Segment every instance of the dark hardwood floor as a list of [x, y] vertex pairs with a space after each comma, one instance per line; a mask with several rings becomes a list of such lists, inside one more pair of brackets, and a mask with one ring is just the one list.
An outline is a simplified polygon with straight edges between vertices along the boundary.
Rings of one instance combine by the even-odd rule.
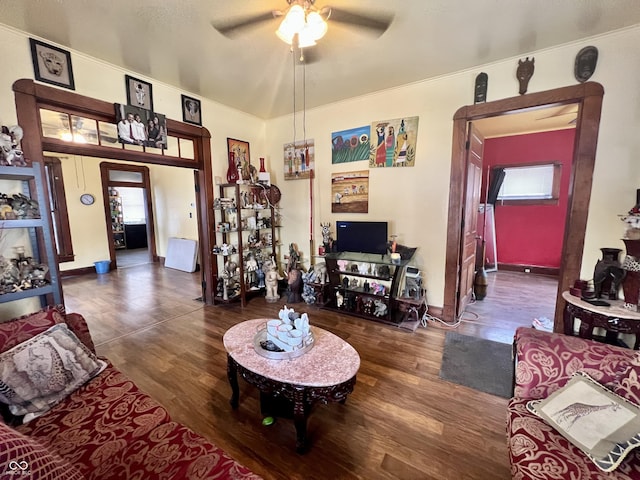
[[[244, 309], [237, 305], [209, 307], [194, 299], [200, 296], [200, 273], [191, 274], [151, 264], [119, 269], [104, 275], [85, 275], [62, 280], [67, 310], [82, 313], [88, 321], [99, 354], [106, 357], [169, 410], [173, 418], [188, 425], [266, 479], [456, 479], [510, 479], [506, 442], [506, 400], [438, 379], [446, 329], [431, 324], [412, 333], [394, 327], [301, 304], [295, 305], [296, 310], [308, 312], [312, 324], [333, 332], [353, 345], [362, 358], [355, 389], [345, 404], [318, 405], [308, 421], [311, 450], [302, 456], [294, 453], [295, 433], [292, 421], [280, 419], [271, 427], [262, 426], [257, 389], [240, 380], [240, 409], [232, 411], [229, 402], [231, 392], [226, 375], [226, 356], [221, 337], [230, 326], [251, 318], [273, 318], [283, 303], [270, 305], [261, 298], [253, 298]], [[517, 294], [499, 301], [500, 308], [508, 310], [504, 315], [488, 314], [490, 302], [474, 305], [478, 318], [464, 319], [458, 329], [461, 333], [496, 338], [510, 343], [521, 302]], [[531, 325], [528, 313], [521, 324]]]

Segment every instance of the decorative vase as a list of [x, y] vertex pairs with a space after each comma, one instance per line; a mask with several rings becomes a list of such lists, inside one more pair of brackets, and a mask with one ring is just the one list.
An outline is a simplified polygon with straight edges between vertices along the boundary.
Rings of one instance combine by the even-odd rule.
[[595, 266], [593, 278], [595, 298], [607, 298], [613, 300], [617, 299], [619, 288], [626, 273], [619, 261], [619, 255], [622, 250], [617, 248], [601, 248], [602, 254], [602, 259], [597, 262]]
[[264, 163], [265, 163], [265, 159], [262, 157], [259, 158], [260, 166], [259, 172], [261, 173], [265, 173], [266, 171]]
[[484, 267], [480, 267], [477, 271], [474, 280], [474, 292], [476, 300], [482, 300], [486, 297], [488, 285], [488, 280], [486, 271]]
[[238, 183], [239, 176], [237, 167], [235, 161], [235, 156], [234, 152], [229, 152], [228, 166], [227, 175], [227, 183], [232, 184]]
[[624, 307], [630, 310], [637, 311], [640, 298], [640, 239], [622, 239], [626, 247], [626, 255], [622, 267], [626, 272], [626, 276], [623, 282]]

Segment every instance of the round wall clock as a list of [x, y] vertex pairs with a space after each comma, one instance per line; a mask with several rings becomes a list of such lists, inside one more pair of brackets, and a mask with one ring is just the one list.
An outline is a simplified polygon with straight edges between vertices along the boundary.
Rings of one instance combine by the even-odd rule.
[[91, 205], [95, 202], [95, 198], [92, 194], [86, 193], [81, 195], [80, 200], [82, 204], [87, 205]]

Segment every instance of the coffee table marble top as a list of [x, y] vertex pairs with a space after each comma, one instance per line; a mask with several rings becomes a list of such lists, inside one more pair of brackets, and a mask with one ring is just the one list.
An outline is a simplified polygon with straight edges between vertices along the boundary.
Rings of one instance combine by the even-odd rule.
[[245, 368], [261, 376], [280, 382], [302, 386], [319, 387], [326, 387], [336, 385], [347, 381], [356, 375], [360, 365], [360, 357], [356, 350], [348, 343], [332, 333], [312, 325], [311, 330], [314, 337], [314, 346], [310, 351], [294, 359], [278, 360], [269, 359], [260, 355], [255, 351], [253, 341], [255, 334], [261, 329], [266, 327], [266, 322], [270, 319], [255, 319], [242, 322], [232, 327], [224, 334], [223, 341], [227, 353], [239, 364]]

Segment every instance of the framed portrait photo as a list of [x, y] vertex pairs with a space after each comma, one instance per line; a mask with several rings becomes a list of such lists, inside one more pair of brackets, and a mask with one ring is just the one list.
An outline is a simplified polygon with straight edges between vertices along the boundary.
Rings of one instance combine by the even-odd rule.
[[74, 90], [75, 88], [70, 52], [49, 44], [30, 38], [30, 43], [34, 70], [35, 80]]
[[127, 98], [127, 104], [136, 107], [153, 111], [152, 85], [149, 83], [132, 77], [128, 75], [125, 75], [125, 79]]
[[185, 95], [181, 95], [182, 110], [183, 116], [183, 122], [189, 123], [200, 126], [202, 125], [201, 108], [201, 102], [195, 98], [189, 97]]

